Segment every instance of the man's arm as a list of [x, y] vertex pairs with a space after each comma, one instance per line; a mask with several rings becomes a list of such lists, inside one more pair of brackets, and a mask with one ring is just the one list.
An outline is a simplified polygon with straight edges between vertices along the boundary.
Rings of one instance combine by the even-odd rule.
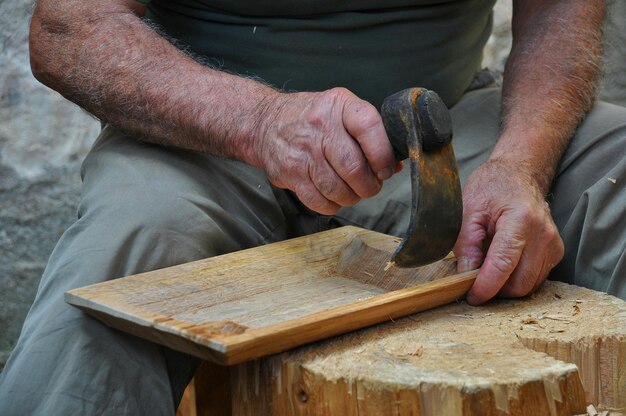
[[[482, 268], [468, 296], [468, 303], [479, 304], [498, 294], [506, 296], [523, 296], [537, 288], [563, 256], [563, 245], [544, 198], [549, 191], [559, 161], [576, 127], [594, 101], [596, 82], [600, 73], [601, 34], [605, 3], [600, 0], [521, 0], [514, 2], [513, 25], [513, 47], [505, 69], [503, 91], [503, 119], [501, 135], [489, 159], [470, 176], [464, 188], [464, 217], [461, 233], [455, 249], [461, 270], [478, 267], [482, 263]], [[486, 255], [482, 251], [483, 241], [493, 238]]]
[[134, 134], [147, 141], [234, 158], [264, 169], [274, 185], [293, 190], [305, 205], [321, 213], [331, 214], [341, 206], [355, 204], [360, 198], [374, 195], [380, 190], [381, 182], [392, 175], [396, 165], [380, 116], [375, 108], [344, 89], [335, 89], [319, 93], [281, 93], [257, 81], [225, 73], [199, 64], [154, 31], [140, 17], [145, 8], [132, 0], [38, 0], [31, 24], [30, 50], [32, 71], [37, 78], [98, 117]]

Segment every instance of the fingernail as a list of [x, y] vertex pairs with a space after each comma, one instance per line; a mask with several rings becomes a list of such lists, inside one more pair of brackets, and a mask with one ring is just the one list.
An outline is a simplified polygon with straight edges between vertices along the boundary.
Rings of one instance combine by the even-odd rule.
[[468, 271], [473, 269], [473, 267], [472, 263], [468, 257], [463, 256], [457, 259], [457, 272], [460, 273]]
[[390, 168], [384, 168], [377, 173], [377, 176], [379, 180], [383, 181], [390, 178], [393, 174], [393, 170]]

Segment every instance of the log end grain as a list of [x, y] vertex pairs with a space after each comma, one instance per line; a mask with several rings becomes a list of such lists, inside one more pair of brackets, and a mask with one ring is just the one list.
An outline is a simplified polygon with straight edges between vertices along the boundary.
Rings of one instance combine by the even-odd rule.
[[391, 414], [434, 415], [444, 414], [517, 415], [567, 415], [584, 413], [587, 404], [623, 412], [626, 408], [626, 302], [601, 293], [556, 282], [547, 282], [538, 293], [526, 299], [493, 301], [488, 306], [476, 308], [462, 302], [397, 320], [292, 351], [241, 365], [232, 371], [234, 414]]

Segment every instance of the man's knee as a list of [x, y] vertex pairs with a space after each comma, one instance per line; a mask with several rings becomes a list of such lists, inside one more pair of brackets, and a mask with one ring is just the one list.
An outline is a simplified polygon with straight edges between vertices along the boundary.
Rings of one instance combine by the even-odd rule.
[[83, 165], [84, 188], [79, 210], [80, 219], [99, 234], [98, 239], [125, 247], [125, 251], [143, 255], [147, 252], [162, 259], [166, 265], [222, 254], [266, 243], [279, 238], [274, 234], [284, 222], [283, 214], [264, 175], [259, 171], [239, 163], [190, 152], [178, 151], [141, 143], [111, 128], [104, 131]]

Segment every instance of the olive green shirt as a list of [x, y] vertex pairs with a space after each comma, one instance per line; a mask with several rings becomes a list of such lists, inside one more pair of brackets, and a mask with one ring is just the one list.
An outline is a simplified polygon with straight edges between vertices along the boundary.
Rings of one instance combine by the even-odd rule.
[[343, 1], [321, 0], [238, 0], [153, 0], [148, 7], [147, 17], [161, 25], [167, 33], [190, 47], [196, 53], [205, 57], [208, 63], [221, 69], [247, 76], [257, 77], [278, 88], [290, 91], [316, 91], [342, 85], [378, 107], [386, 96], [408, 87], [421, 86], [437, 91], [449, 106], [457, 102], [480, 67], [483, 47], [491, 33], [493, 0], [351, 0]]

